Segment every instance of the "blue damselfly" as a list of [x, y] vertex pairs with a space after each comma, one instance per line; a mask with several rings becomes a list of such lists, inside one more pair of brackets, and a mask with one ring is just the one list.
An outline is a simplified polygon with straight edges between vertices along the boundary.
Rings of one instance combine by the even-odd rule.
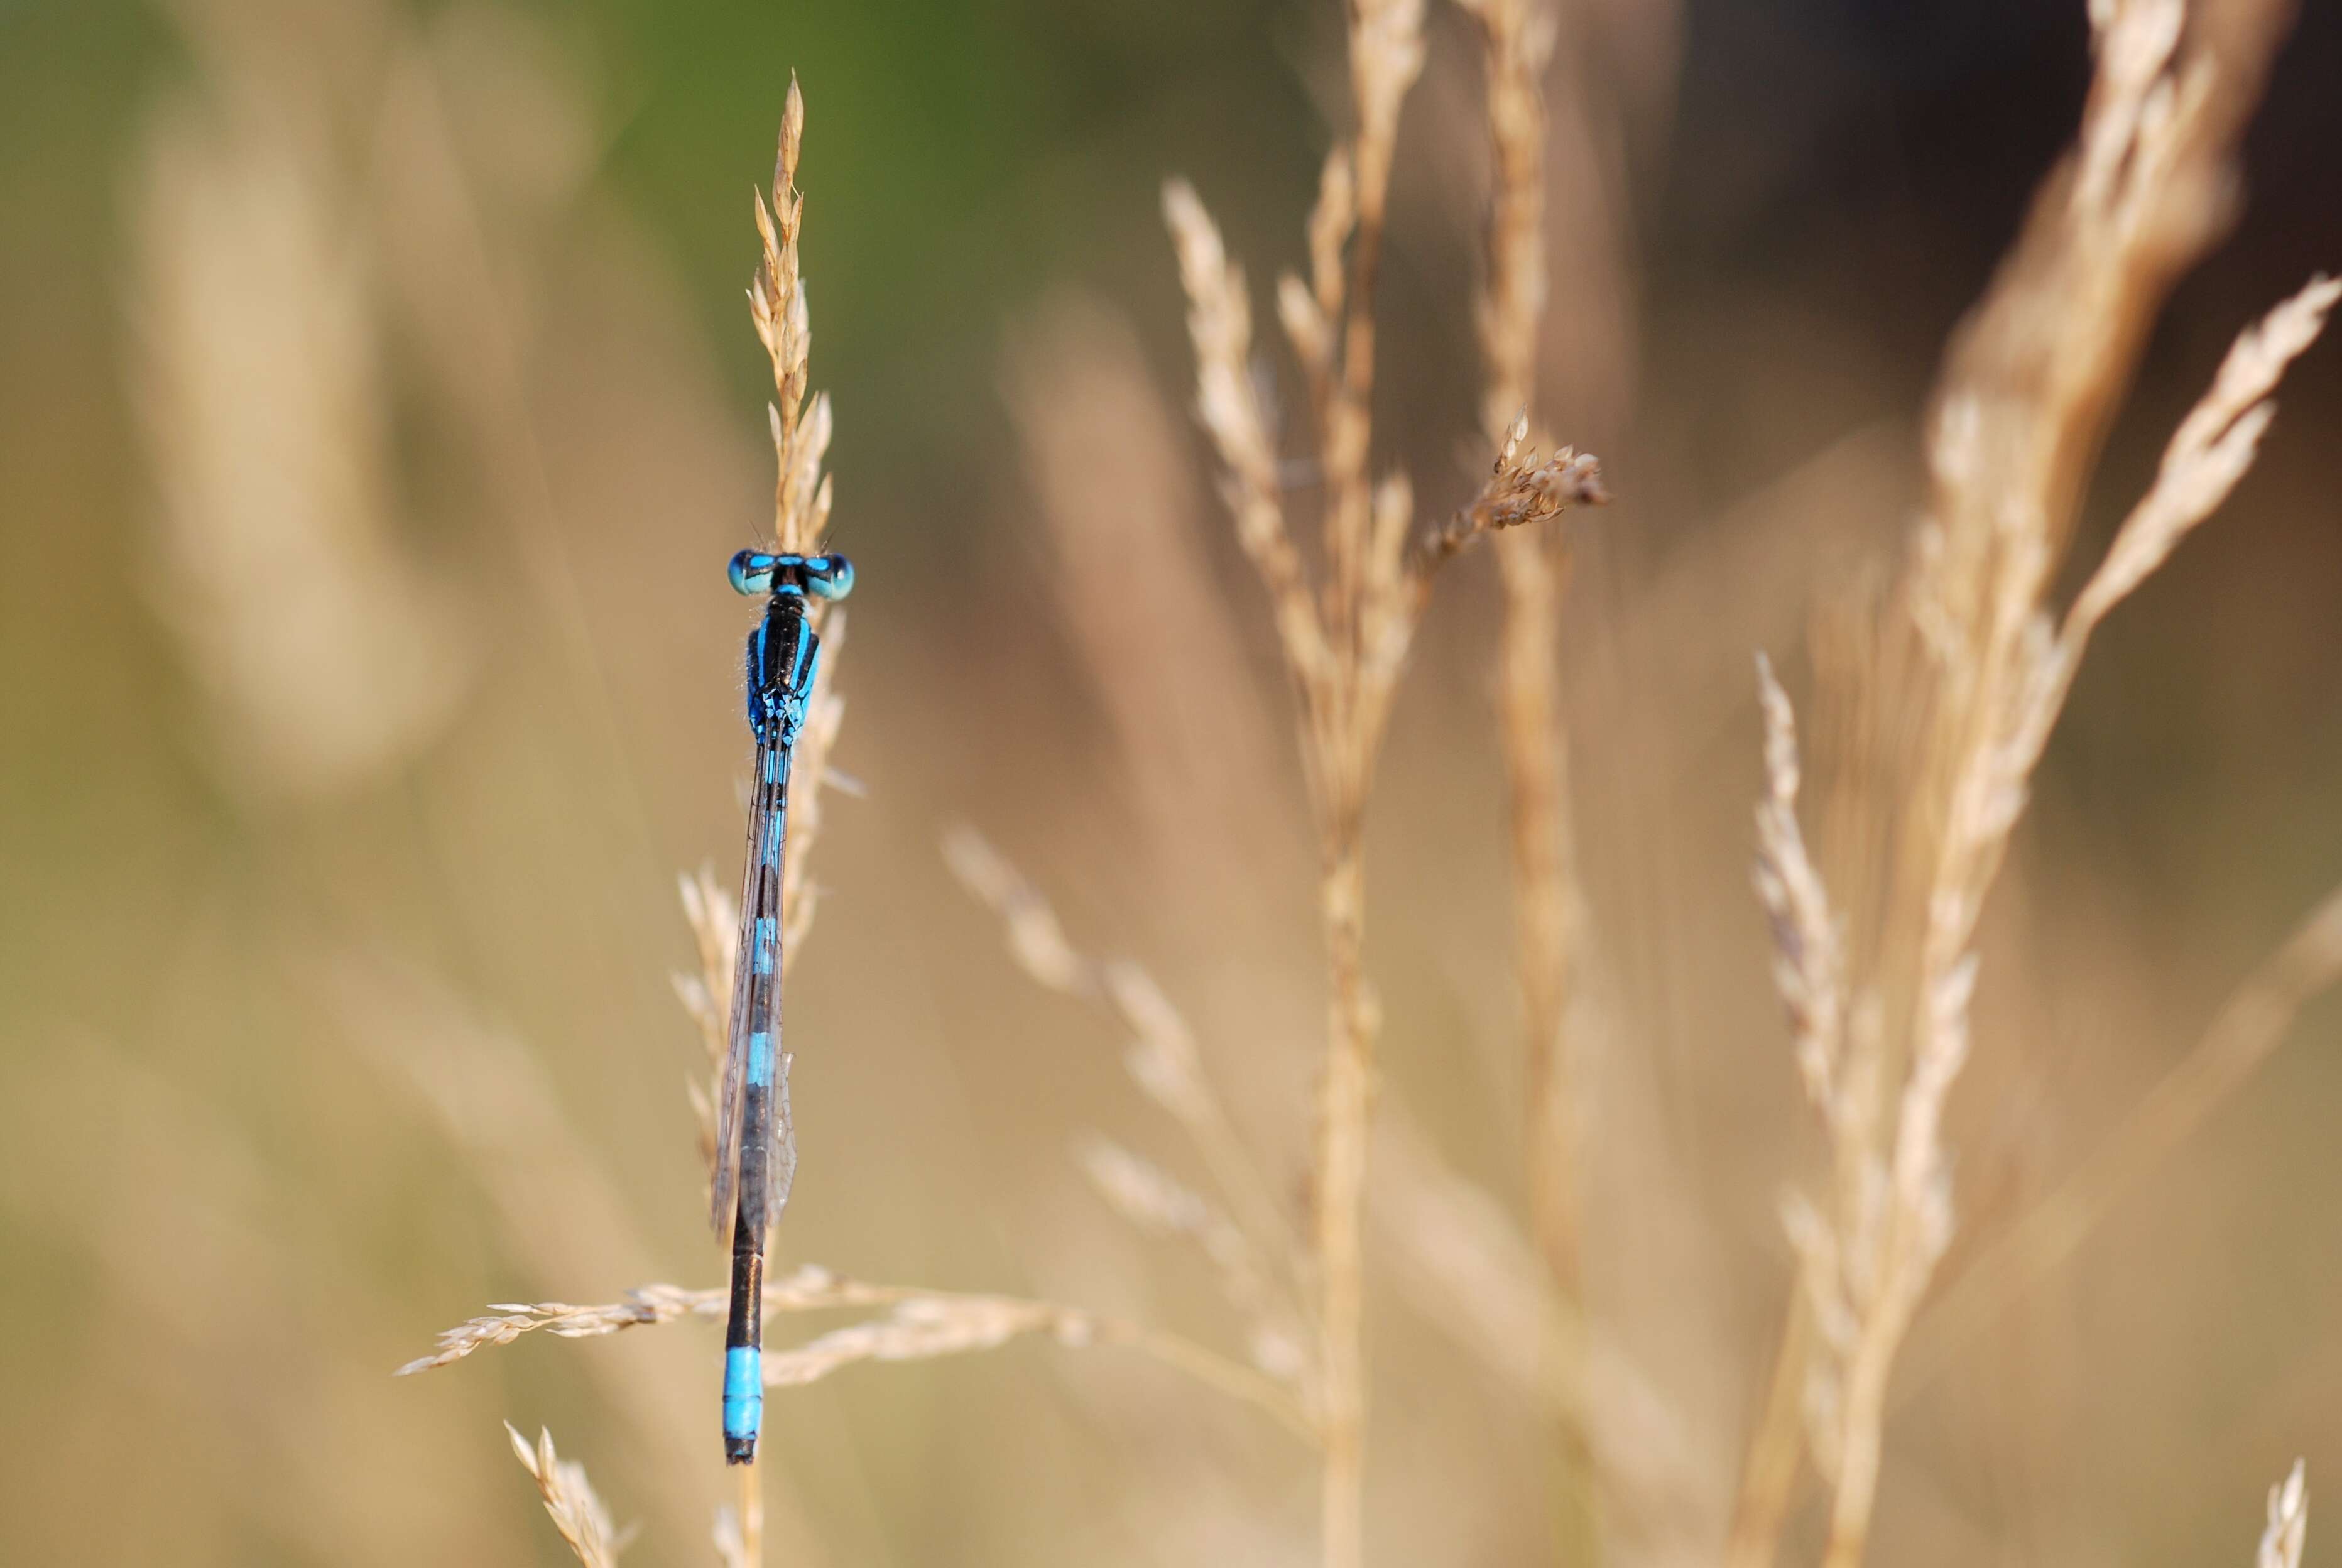
[[764, 1255], [769, 1230], [787, 1201], [796, 1164], [787, 1090], [788, 1059], [781, 1049], [781, 955], [786, 820], [791, 763], [813, 686], [820, 644], [808, 621], [806, 595], [842, 599], [853, 586], [853, 565], [843, 556], [741, 552], [729, 563], [730, 582], [743, 595], [768, 594], [764, 615], [746, 644], [746, 709], [756, 759], [728, 1035], [711, 1195], [711, 1217], [719, 1235], [730, 1232], [731, 1273], [723, 1413], [726, 1454], [731, 1463], [754, 1460], [764, 1405], [760, 1333]]

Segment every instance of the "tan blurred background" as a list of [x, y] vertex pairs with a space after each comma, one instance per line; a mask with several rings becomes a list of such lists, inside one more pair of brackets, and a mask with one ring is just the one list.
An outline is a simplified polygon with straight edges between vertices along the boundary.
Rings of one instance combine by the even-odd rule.
[[[1343, 115], [1333, 5], [1124, 0], [761, 5], [748, 0], [0, 0], [0, 1561], [266, 1564], [565, 1561], [496, 1423], [548, 1427], [641, 1527], [630, 1561], [708, 1562], [716, 1438], [716, 1330], [686, 1323], [574, 1344], [542, 1335], [425, 1377], [387, 1374], [486, 1303], [716, 1283], [685, 1090], [700, 1049], [668, 976], [692, 963], [676, 873], [738, 854], [738, 645], [751, 615], [721, 564], [769, 515], [768, 380], [741, 295], [788, 72], [806, 96], [813, 384], [835, 394], [836, 541], [862, 584], [837, 666], [840, 763], [866, 797], [831, 796], [820, 919], [789, 989], [803, 1170], [778, 1248], [871, 1279], [1046, 1295], [1236, 1343], [1226, 1309], [1175, 1253], [1136, 1237], [1084, 1184], [1069, 1154], [1093, 1128], [1179, 1165], [1097, 1017], [1038, 992], [937, 851], [952, 824], [973, 824], [1056, 901], [1077, 942], [1145, 962], [1194, 1024], [1282, 1203], [1306, 1199], [1304, 1095], [1321, 1027], [1307, 826], [1261, 597], [1230, 539], [1186, 413], [1191, 380], [1156, 193], [1184, 173], [1226, 223], [1256, 284], [1297, 255], [1328, 117]], [[1746, 887], [1758, 777], [1750, 653], [1801, 661], [1803, 619], [1903, 524], [1916, 494], [1913, 424], [1945, 337], [2068, 134], [2087, 78], [2080, 3], [1572, 0], [1552, 85], [1555, 262], [1544, 413], [1595, 449], [1618, 497], [1583, 541], [1568, 602], [1576, 811], [1586, 853], [1593, 1122], [1588, 1291], [1665, 1401], [1654, 1441], [1685, 1479], [1660, 1518], [1605, 1522], [1625, 1562], [1709, 1555], [1789, 1283], [1774, 1199], [1816, 1158]], [[1955, 1099], [1962, 1247], [2007, 1222], [2094, 1144], [2194, 1038], [2256, 956], [2342, 875], [2342, 359], [2330, 344], [2297, 367], [2258, 471], [2104, 634], [1989, 916], [1977, 1061]], [[2297, 1453], [2342, 1476], [2341, 1011], [2317, 1006], [2246, 1088], [1985, 1336], [1963, 1345], [1889, 1425], [1880, 1560], [2242, 1563], [2261, 1491]], [[785, 1563], [1281, 1563], [1305, 1560], [1315, 1517], [1307, 1457], [1273, 1424], [1112, 1351], [1024, 1344], [776, 1393], [766, 1417], [772, 1561]], [[1443, 583], [1376, 801], [1372, 944], [1391, 1098], [1453, 1174], [1519, 1212], [1517, 1082], [1486, 563]], [[1550, 1433], [1470, 1344], [1468, 1313], [1385, 1280], [1373, 1297], [1375, 1554], [1385, 1563], [1538, 1561], [1565, 1507]], [[1384, 295], [1383, 455], [1414, 474], [1427, 510], [1462, 497], [1479, 462], [1470, 309], [1485, 183], [1474, 57], [1452, 14], [1409, 106]], [[2237, 327], [2342, 252], [2342, 21], [2313, 7], [2249, 143], [2250, 204], [2234, 240], [2179, 292], [2091, 509], [2102, 540]]]

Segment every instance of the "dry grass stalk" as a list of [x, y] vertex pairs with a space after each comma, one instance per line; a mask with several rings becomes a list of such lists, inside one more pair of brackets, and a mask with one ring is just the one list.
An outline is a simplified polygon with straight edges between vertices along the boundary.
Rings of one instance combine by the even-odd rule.
[[736, 1483], [740, 1500], [735, 1518], [735, 1527], [739, 1545], [739, 1562], [750, 1568], [758, 1568], [764, 1560], [765, 1498], [757, 1465], [751, 1463], [736, 1467]]
[[[1363, 818], [1389, 706], [1423, 606], [1426, 573], [1445, 551], [1411, 549], [1413, 494], [1403, 474], [1375, 480], [1370, 471], [1375, 290], [1398, 112], [1423, 64], [1421, 0], [1355, 0], [1348, 9], [1348, 67], [1357, 124], [1328, 156], [1307, 230], [1310, 276], [1278, 280], [1278, 315], [1308, 389], [1325, 493], [1320, 531], [1323, 580], [1315, 584], [1294, 538], [1276, 479], [1276, 449], [1251, 375], [1251, 311], [1245, 283], [1198, 197], [1184, 182], [1166, 186], [1164, 205], [1178, 257], [1197, 361], [1197, 414], [1218, 451], [1238, 538], [1266, 587], [1288, 669], [1300, 699], [1302, 752], [1319, 833], [1322, 927], [1328, 964], [1328, 1031], [1316, 1120], [1314, 1237], [1324, 1461], [1320, 1513], [1325, 1562], [1343, 1568], [1360, 1560], [1366, 1411], [1361, 1336], [1364, 1273], [1362, 1210], [1375, 1080], [1376, 1007], [1364, 969]], [[1551, 489], [1559, 504], [1596, 497], [1590, 463], [1559, 459], [1540, 483], [1518, 462], [1522, 440], [1507, 440], [1497, 479], [1514, 493]], [[1493, 525], [1506, 505], [1492, 494], [1454, 543]]]
[[[1933, 494], [1903, 578], [1875, 624], [1868, 688], [1829, 704], [1855, 714], [1890, 749], [1892, 797], [1846, 800], [1864, 854], [1851, 908], [1877, 912], [1878, 929], [1857, 933], [1840, 968], [1835, 914], [1795, 834], [1795, 746], [1785, 700], [1767, 676], [1769, 798], [1760, 816], [1760, 873], [1803, 1074], [1829, 1135], [1833, 1176], [1826, 1205], [1793, 1199], [1787, 1213], [1811, 1333], [1805, 1368], [1807, 1447], [1835, 1491], [1827, 1564], [1852, 1568], [1864, 1553], [1876, 1490], [1888, 1374], [1953, 1226], [1942, 1109], [1967, 1053], [1977, 923], [2091, 630], [2231, 488], [2249, 464], [2281, 370], [2314, 337], [2336, 291], [2317, 282], [2245, 337], [2172, 444], [2159, 478], [2060, 624], [2045, 608], [2100, 442], [2164, 292], [2219, 230], [2232, 146], [2275, 41], [2278, 7], [2231, 7], [2215, 23], [2173, 0], [2118, 0], [2092, 7], [2098, 65], [2077, 152], [2047, 187], [2014, 254], [1951, 352], [1927, 441]], [[1736, 1562], [1768, 1559], [1780, 1520], [1745, 1487]], [[1761, 1430], [1746, 1474], [1777, 1478], [1783, 1430]]]
[[717, 1509], [711, 1534], [712, 1543], [724, 1568], [752, 1568], [757, 1560], [750, 1552], [748, 1541], [761, 1533], [761, 1493], [753, 1482], [756, 1467], [747, 1465], [741, 1470], [742, 1503], [739, 1509], [725, 1506]]
[[505, 1428], [515, 1455], [535, 1481], [547, 1513], [562, 1536], [585, 1568], [615, 1568], [624, 1542], [613, 1526], [607, 1509], [592, 1488], [582, 1463], [558, 1459], [548, 1430], [542, 1430], [534, 1446], [507, 1423]]
[[[1559, 689], [1560, 535], [1516, 534], [1495, 542], [1504, 602], [1497, 691], [1512, 847], [1516, 954], [1525, 1038], [1525, 1151], [1531, 1223], [1546, 1261], [1565, 1291], [1575, 1294], [1579, 1276], [1578, 1160], [1564, 1041], [1574, 959], [1575, 852], [1567, 812], [1567, 754]], [[1554, 11], [1534, 0], [1463, 0], [1480, 27], [1486, 86], [1486, 122], [1493, 172], [1485, 287], [1477, 307], [1477, 328], [1486, 369], [1480, 423], [1487, 440], [1500, 444], [1534, 401], [1536, 358], [1546, 300], [1546, 115], [1541, 83], [1557, 32]]]

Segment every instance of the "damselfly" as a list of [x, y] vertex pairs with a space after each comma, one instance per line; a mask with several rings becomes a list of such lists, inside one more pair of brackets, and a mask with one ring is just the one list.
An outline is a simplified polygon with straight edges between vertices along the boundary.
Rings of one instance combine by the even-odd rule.
[[746, 711], [756, 757], [710, 1213], [719, 1235], [729, 1230], [732, 1265], [723, 1404], [726, 1454], [731, 1463], [754, 1460], [763, 1406], [760, 1335], [764, 1253], [770, 1227], [787, 1201], [796, 1161], [787, 1093], [787, 1058], [781, 1049], [780, 979], [786, 836], [790, 767], [815, 679], [819, 644], [807, 618], [806, 594], [836, 600], [850, 592], [855, 573], [846, 557], [741, 551], [729, 563], [730, 582], [742, 595], [769, 594], [765, 613], [746, 644]]

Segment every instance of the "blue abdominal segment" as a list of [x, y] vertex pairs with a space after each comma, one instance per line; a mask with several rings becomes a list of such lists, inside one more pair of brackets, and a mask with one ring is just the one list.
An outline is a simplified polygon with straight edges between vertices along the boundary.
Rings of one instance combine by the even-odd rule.
[[723, 1403], [724, 1430], [727, 1440], [754, 1442], [760, 1433], [763, 1396], [760, 1348], [745, 1345], [726, 1350]]

